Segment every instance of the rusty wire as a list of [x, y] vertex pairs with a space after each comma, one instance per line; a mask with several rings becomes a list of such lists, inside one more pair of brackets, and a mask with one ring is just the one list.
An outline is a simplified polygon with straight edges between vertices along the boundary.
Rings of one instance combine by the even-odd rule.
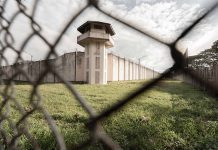
[[[72, 94], [88, 114], [89, 116], [89, 120], [86, 125], [90, 132], [90, 138], [74, 148], [77, 149], [81, 149], [91, 144], [92, 142], [99, 141], [105, 146], [110, 149], [120, 149], [122, 148], [109, 137], [101, 126], [101, 121], [117, 111], [138, 96], [154, 86], [162, 79], [169, 76], [174, 71], [181, 71], [193, 78], [198, 82], [205, 85], [209, 90], [211, 95], [218, 97], [218, 89], [212, 85], [203, 80], [196, 74], [187, 69], [184, 64], [185, 60], [184, 56], [177, 50], [176, 45], [179, 40], [187, 35], [199, 22], [210, 14], [217, 7], [218, 3], [217, 3], [208, 11], [193, 23], [193, 24], [183, 31], [181, 35], [172, 43], [166, 43], [147, 33], [111, 15], [99, 7], [98, 0], [87, 0], [87, 4], [72, 16], [65, 25], [54, 43], [49, 43], [47, 39], [42, 36], [40, 24], [37, 23], [34, 19], [40, 0], [35, 0], [34, 6], [31, 15], [26, 14], [26, 8], [22, 3], [22, 1], [16, 0], [18, 11], [12, 15], [11, 20], [8, 20], [4, 17], [5, 7], [8, 1], [6, 0], [0, 5], [0, 35], [3, 37], [0, 41], [0, 66], [4, 62], [9, 65], [7, 58], [3, 54], [9, 48], [13, 50], [17, 55], [16, 62], [22, 59], [21, 54], [24, 50], [30, 40], [35, 36], [41, 39], [49, 48], [49, 52], [45, 58], [48, 59], [52, 56], [58, 56], [55, 50], [62, 37], [77, 17], [88, 7], [93, 6], [101, 12], [135, 30], [169, 47], [171, 51], [171, 55], [175, 62], [173, 66], [162, 74], [157, 78], [149, 82], [144, 83], [141, 87], [104, 111], [98, 114], [95, 111], [86, 101], [74, 87], [71, 83], [65, 80], [48, 61], [46, 63], [46, 68], [37, 81], [33, 81], [29, 75], [23, 70], [22, 65], [16, 67], [16, 71], [10, 79], [8, 74], [2, 70], [0, 72], [0, 76], [5, 74], [9, 79], [6, 85], [3, 80], [0, 80], [1, 84], [5, 86], [0, 92], [1, 96], [0, 109], [0, 140], [0, 147], [2, 143], [4, 148], [11, 149], [18, 149], [18, 143], [21, 136], [25, 136], [30, 142], [34, 149], [40, 149], [40, 146], [37, 141], [29, 131], [28, 126], [28, 119], [36, 110], [43, 114], [56, 141], [58, 149], [66, 149], [66, 147], [63, 136], [59, 132], [55, 123], [49, 112], [45, 109], [41, 103], [42, 99], [38, 90], [38, 88], [43, 79], [48, 73], [52, 73], [69, 89]], [[30, 20], [30, 24], [32, 32], [27, 38], [23, 40], [21, 47], [17, 49], [12, 45], [15, 43], [13, 36], [10, 32], [10, 28], [14, 21], [19, 15], [23, 15]], [[33, 88], [30, 99], [31, 109], [26, 111], [14, 95], [15, 91], [14, 84], [14, 79], [21, 73], [29, 82]], [[9, 103], [13, 103], [22, 117], [15, 123], [10, 117], [10, 108]], [[12, 130], [12, 134], [10, 134], [4, 129], [3, 125], [6, 121], [9, 125], [10, 129]]]

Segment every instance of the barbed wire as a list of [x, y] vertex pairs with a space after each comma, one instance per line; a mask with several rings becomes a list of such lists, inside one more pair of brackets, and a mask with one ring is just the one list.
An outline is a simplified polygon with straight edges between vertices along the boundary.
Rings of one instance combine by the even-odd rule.
[[[38, 142], [30, 132], [28, 126], [28, 120], [34, 112], [38, 111], [45, 116], [44, 117], [54, 137], [57, 144], [57, 148], [60, 149], [65, 150], [66, 146], [63, 137], [59, 131], [55, 122], [48, 111], [41, 103], [42, 98], [38, 89], [44, 78], [47, 74], [52, 73], [63, 83], [79, 103], [89, 116], [89, 120], [86, 125], [90, 132], [90, 137], [87, 141], [83, 141], [82, 143], [77, 145], [74, 149], [82, 149], [94, 142], [99, 141], [106, 147], [110, 149], [121, 149], [120, 145], [113, 141], [111, 137], [107, 135], [101, 125], [101, 121], [108, 117], [112, 114], [115, 113], [135, 98], [139, 96], [155, 85], [161, 80], [166, 77], [169, 77], [172, 72], [181, 71], [193, 78], [198, 82], [205, 85], [209, 90], [211, 95], [218, 97], [218, 89], [213, 85], [204, 81], [196, 74], [184, 66], [185, 59], [182, 53], [177, 50], [176, 45], [179, 40], [187, 35], [199, 22], [210, 14], [217, 7], [217, 3], [208, 11], [182, 32], [180, 36], [172, 43], [166, 43], [147, 33], [111, 15], [99, 7], [99, 0], [87, 0], [87, 4], [74, 14], [63, 27], [61, 31], [53, 43], [50, 43], [41, 33], [42, 30], [39, 23], [35, 20], [35, 16], [40, 0], [35, 0], [31, 15], [27, 14], [27, 9], [21, 0], [16, 1], [18, 10], [13, 15], [9, 21], [4, 14], [6, 10], [5, 10], [8, 0], [2, 2], [0, 9], [0, 38], [1, 36], [0, 44], [0, 65], [2, 66], [3, 62], [9, 65], [8, 59], [3, 54], [9, 49], [13, 50], [17, 55], [16, 62], [23, 61], [21, 55], [31, 39], [35, 37], [39, 38], [50, 48], [45, 60], [47, 60], [52, 56], [58, 56], [55, 50], [57, 46], [60, 42], [63, 36], [78, 16], [89, 7], [93, 6], [102, 13], [135, 30], [169, 47], [171, 52], [171, 55], [175, 63], [174, 65], [163, 73], [157, 78], [149, 82], [144, 83], [142, 86], [115, 104], [108, 108], [97, 114], [94, 109], [89, 105], [84, 97], [78, 92], [74, 86], [63, 77], [61, 75], [49, 61], [46, 62], [46, 69], [41, 73], [39, 78], [35, 81], [25, 72], [22, 65], [15, 66], [16, 71], [11, 77], [5, 70], [0, 70], [0, 76], [6, 76], [8, 79], [7, 84], [4, 80], [0, 80], [1, 84], [5, 86], [0, 91], [1, 96], [0, 109], [0, 145], [7, 149], [19, 149], [18, 144], [21, 136], [25, 136], [30, 142], [34, 150], [35, 149], [40, 149]], [[30, 21], [31, 33], [23, 40], [22, 45], [18, 49], [14, 47], [15, 39], [10, 31], [11, 27], [19, 15], [23, 15]], [[14, 94], [15, 92], [15, 84], [14, 80], [19, 74], [23, 75], [32, 87], [31, 95], [29, 100], [31, 107], [27, 112]], [[14, 104], [15, 108], [22, 117], [15, 122], [10, 116], [11, 110], [10, 103]], [[9, 126], [11, 133], [3, 127], [6, 122]]]

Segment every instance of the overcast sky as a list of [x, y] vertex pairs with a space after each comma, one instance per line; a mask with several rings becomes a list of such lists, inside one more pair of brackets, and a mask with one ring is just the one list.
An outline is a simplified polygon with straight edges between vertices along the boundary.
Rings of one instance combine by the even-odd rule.
[[[118, 18], [145, 32], [154, 36], [162, 41], [169, 43], [174, 41], [184, 29], [208, 10], [210, 9], [213, 4], [217, 2], [217, 0], [100, 0], [100, 7], [113, 16]], [[148, 67], [162, 72], [174, 64], [172, 58], [171, 60], [169, 49], [165, 46], [128, 27], [101, 13], [93, 7], [89, 7], [74, 22], [63, 37], [56, 50], [60, 56], [64, 53], [75, 51], [76, 47], [79, 50], [85, 50], [77, 44], [76, 38], [80, 33], [76, 30], [80, 25], [89, 20], [106, 22], [111, 23], [116, 33], [114, 37], [115, 42], [115, 46], [108, 51], [114, 51], [120, 55], [137, 60], [141, 57], [141, 62]], [[42, 34], [50, 43], [54, 42], [55, 38], [59, 35], [61, 30], [68, 20], [79, 10], [86, 5], [86, 0], [41, 0], [37, 8], [37, 11], [34, 19], [42, 26]], [[211, 13], [212, 14], [195, 27], [190, 34], [180, 41], [178, 48], [184, 52], [188, 47], [189, 55], [195, 55], [207, 48], [210, 48], [213, 42], [218, 39], [218, 27], [217, 29], [218, 21], [218, 9]], [[31, 33], [30, 22], [25, 16], [19, 15], [11, 27], [10, 32], [14, 35], [15, 41], [14, 46], [18, 49], [27, 36]], [[25, 49], [26, 52], [23, 57], [30, 60], [32, 54], [34, 60], [42, 60], [48, 51], [48, 48], [44, 42], [37, 37], [34, 37]], [[13, 13], [17, 11], [17, 6], [15, 0], [9, 0], [4, 16], [10, 20]], [[28, 13], [31, 13], [34, 0], [24, 0], [23, 3], [28, 7]], [[4, 55], [12, 62], [15, 55], [12, 51], [8, 50]]]

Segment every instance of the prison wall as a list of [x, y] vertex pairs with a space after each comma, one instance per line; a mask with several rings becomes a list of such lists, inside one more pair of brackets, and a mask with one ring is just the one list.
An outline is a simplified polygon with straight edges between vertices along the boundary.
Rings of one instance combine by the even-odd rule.
[[139, 80], [152, 79], [157, 77], [161, 73], [159, 73], [140, 64], [129, 59], [116, 55], [112, 53], [109, 53], [108, 56], [108, 81], [115, 81], [134, 80]]
[[75, 80], [72, 79], [72, 81], [84, 81], [86, 80], [84, 76], [85, 59], [85, 53], [81, 52], [79, 52], [78, 54], [77, 52], [75, 59], [76, 57], [76, 61], [73, 62], [76, 62], [76, 67], [71, 66], [74, 68], [74, 71], [76, 75]]
[[146, 79], [150, 80], [151, 78], [152, 80], [155, 76], [154, 75], [154, 71], [152, 69], [148, 69], [147, 67], [146, 72]]
[[124, 80], [129, 80], [129, 61], [124, 58]]
[[[82, 52], [75, 52], [73, 53], [67, 53], [55, 59], [44, 60], [38, 61], [27, 61], [19, 63], [9, 66], [2, 66], [1, 69], [1, 79], [7, 80], [13, 77], [14, 82], [15, 81], [29, 81], [25, 74], [29, 77], [31, 78], [31, 80], [36, 82], [39, 78], [41, 74], [45, 72], [47, 68], [50, 68], [52, 70], [56, 70], [56, 73], [50, 73], [52, 72], [46, 73], [46, 74], [42, 80], [42, 82], [51, 83], [62, 82], [64, 81], [60, 80], [56, 74], [60, 74], [66, 81], [84, 81], [84, 53]], [[48, 63], [53, 68], [48, 67], [47, 67]], [[19, 71], [19, 70], [23, 70], [24, 71]], [[16, 68], [21, 68], [19, 69]]]
[[119, 65], [118, 69], [119, 68], [118, 72], [119, 78], [118, 76], [119, 81], [123, 81], [124, 79], [125, 72], [124, 71], [124, 59], [119, 57], [118, 58], [118, 67]]
[[[85, 56], [84, 52], [73, 52], [71, 53], [67, 53], [54, 59], [45, 60], [37, 61], [27, 61], [23, 62], [10, 66], [1, 66], [1, 79], [9, 80], [13, 75], [13, 80], [18, 81], [29, 81], [25, 74], [30, 77], [32, 81], [37, 81], [41, 75], [43, 73], [47, 71], [46, 69], [50, 68], [51, 70], [55, 70], [55, 72], [48, 71], [44, 77], [41, 81], [45, 83], [54, 83], [63, 82], [62, 78], [66, 81], [85, 81], [84, 70], [85, 60]], [[107, 66], [108, 70], [107, 71], [108, 81], [114, 81], [135, 80], [139, 80], [152, 79], [158, 77], [159, 73], [140, 64], [131, 60], [109, 52], [107, 62]], [[58, 74], [62, 76], [60, 80], [57, 75]], [[19, 69], [15, 68], [19, 68], [24, 71], [19, 72]], [[49, 65], [54, 68], [47, 67]]]
[[108, 81], [112, 81], [113, 79], [113, 59], [112, 54], [109, 53], [108, 56], [108, 60], [107, 58], [108, 64], [107, 62], [108, 67], [107, 65], [108, 70], [107, 75], [107, 79]]

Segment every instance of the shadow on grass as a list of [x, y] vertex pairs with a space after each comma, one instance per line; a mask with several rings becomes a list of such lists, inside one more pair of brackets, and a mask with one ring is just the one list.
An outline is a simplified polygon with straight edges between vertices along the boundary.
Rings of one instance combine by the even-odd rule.
[[[150, 96], [146, 93], [132, 103], [114, 116], [105, 121], [104, 125], [109, 135], [110, 135], [125, 149], [218, 149], [218, 101], [207, 95], [203, 92], [188, 85], [180, 82], [174, 81], [176, 82], [163, 82], [155, 86], [153, 90], [159, 93], [165, 93], [171, 96], [166, 100], [158, 95]], [[168, 101], [166, 105], [159, 104], [159, 100], [163, 101]], [[138, 111], [144, 112], [145, 115], [141, 115]]]
[[208, 95], [204, 91], [195, 88], [190, 85], [180, 82], [176, 81], [174, 82], [168, 82], [160, 83], [156, 89], [157, 90], [161, 92], [166, 92], [172, 95], [172, 100], [171, 98], [172, 104], [172, 108], [174, 111], [175, 115], [182, 117], [191, 117], [195, 119], [199, 119], [199, 116], [202, 120], [207, 121], [218, 121], [218, 99], [213, 98]]
[[174, 111], [168, 108], [157, 106], [159, 105], [150, 105], [149, 111], [153, 113], [153, 117], [149, 118], [148, 120], [144, 120], [142, 116], [138, 116], [134, 118], [130, 118], [130, 116], [116, 118], [116, 120], [110, 119], [104, 123], [104, 126], [110, 136], [121, 145], [123, 149], [159, 149], [218, 149], [218, 133], [217, 135], [218, 128], [218, 123], [213, 121], [203, 121], [198, 119], [193, 115], [188, 114], [184, 115], [184, 112], [180, 112]]

